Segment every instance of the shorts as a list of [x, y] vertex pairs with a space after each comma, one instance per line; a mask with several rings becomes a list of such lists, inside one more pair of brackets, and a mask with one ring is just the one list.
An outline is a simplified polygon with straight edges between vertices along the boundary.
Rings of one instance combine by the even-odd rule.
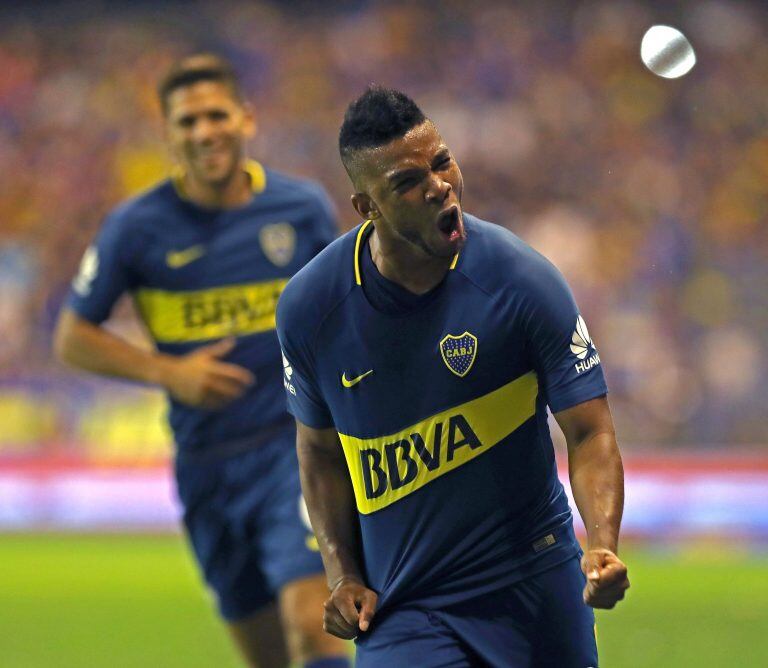
[[309, 523], [301, 493], [295, 444], [295, 429], [291, 427], [279, 431], [268, 440], [247, 451], [224, 458], [201, 460], [178, 458], [175, 469], [178, 493], [183, 509], [183, 520], [187, 534], [206, 581], [217, 597], [220, 613], [227, 621], [236, 621], [249, 616], [274, 600], [278, 591], [289, 582], [323, 572], [322, 562]]
[[368, 632], [357, 638], [357, 668], [388, 666], [417, 666], [421, 668], [465, 668], [469, 667], [518, 668], [585, 668], [598, 666], [593, 610], [583, 603], [582, 592], [585, 582], [578, 556], [531, 577], [486, 595], [438, 609], [428, 609], [406, 605], [383, 611], [382, 616], [375, 616]]

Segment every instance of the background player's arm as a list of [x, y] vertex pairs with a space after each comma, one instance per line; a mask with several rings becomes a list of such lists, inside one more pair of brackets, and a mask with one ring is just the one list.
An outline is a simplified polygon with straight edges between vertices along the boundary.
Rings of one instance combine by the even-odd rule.
[[598, 608], [611, 608], [624, 597], [624, 592], [629, 586], [626, 567], [617, 556], [619, 533], [624, 501], [623, 467], [615, 435], [612, 418], [606, 397], [602, 396], [558, 412], [555, 416], [566, 438], [569, 458], [569, 475], [574, 498], [587, 530], [587, 547], [581, 563], [588, 581], [584, 592], [585, 603]]
[[330, 633], [342, 638], [351, 639], [367, 629], [375, 611], [377, 594], [365, 586], [361, 567], [359, 526], [354, 495], [342, 447], [335, 429], [314, 429], [297, 420], [297, 448], [302, 486], [313, 530], [318, 541], [331, 595], [325, 605], [324, 628]]
[[69, 365], [101, 375], [126, 379], [161, 386], [180, 402], [197, 407], [211, 409], [219, 408], [240, 396], [253, 381], [253, 376], [246, 368], [220, 361], [234, 346], [234, 340], [225, 340], [203, 347], [183, 356], [166, 355], [153, 350], [144, 350], [114, 335], [101, 326], [81, 317], [73, 309], [64, 309], [59, 317], [54, 338], [54, 347], [57, 358]]

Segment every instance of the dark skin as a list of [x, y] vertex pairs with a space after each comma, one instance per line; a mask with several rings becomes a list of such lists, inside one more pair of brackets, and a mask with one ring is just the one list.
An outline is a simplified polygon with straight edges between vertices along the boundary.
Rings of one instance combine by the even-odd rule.
[[349, 639], [356, 637], [360, 631], [366, 631], [376, 609], [377, 594], [365, 586], [361, 563], [360, 542], [354, 494], [337, 432], [333, 428], [319, 430], [306, 426], [297, 420], [297, 450], [300, 466], [301, 483], [315, 535], [319, 544], [331, 595], [324, 605], [324, 629], [329, 633], [340, 638]]
[[[372, 220], [375, 228], [369, 239], [372, 258], [382, 275], [419, 295], [439, 285], [466, 239], [461, 212], [463, 181], [460, 170], [433, 124], [427, 121], [384, 146], [361, 151], [346, 165], [357, 191], [351, 201], [361, 217]], [[320, 548], [331, 593], [325, 604], [324, 627], [328, 633], [348, 640], [367, 630], [376, 610], [377, 594], [365, 584], [354, 495], [338, 434], [332, 429], [317, 430], [298, 422], [297, 445], [302, 483], [309, 513]], [[617, 555], [620, 523], [623, 509], [623, 469], [607, 398], [599, 397], [554, 414], [566, 438], [573, 495], [587, 530], [587, 544], [581, 565], [588, 580], [583, 593], [585, 603], [595, 608], [613, 608], [629, 587], [626, 567]], [[458, 210], [458, 220], [446, 234], [441, 228], [441, 214], [455, 206]]]
[[[353, 179], [357, 191], [352, 197], [353, 207], [365, 219], [372, 219], [375, 229], [369, 240], [373, 259], [382, 275], [417, 294], [429, 291], [443, 279], [455, 255], [461, 248], [466, 238], [461, 210], [463, 178], [458, 165], [432, 123], [427, 121], [410, 130], [406, 135], [383, 146], [361, 151], [353, 162]], [[440, 217], [454, 209], [458, 219], [452, 238], [440, 230]]]
[[595, 608], [611, 609], [623, 598], [629, 585], [626, 565], [617, 557], [620, 525], [624, 502], [624, 485], [623, 468], [607, 398], [603, 396], [553, 414], [564, 434], [568, 448], [569, 476], [575, 501], [587, 531], [587, 544], [581, 563], [582, 569], [587, 578], [584, 594], [584, 602]]

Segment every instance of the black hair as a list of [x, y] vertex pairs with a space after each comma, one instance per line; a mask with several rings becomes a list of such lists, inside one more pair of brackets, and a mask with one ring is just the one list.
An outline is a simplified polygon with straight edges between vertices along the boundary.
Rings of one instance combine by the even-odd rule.
[[237, 101], [242, 101], [242, 97], [239, 80], [232, 65], [226, 59], [214, 54], [202, 53], [189, 56], [177, 62], [160, 81], [157, 91], [164, 115], [168, 113], [168, 100], [171, 93], [180, 88], [192, 85], [201, 81], [215, 81], [225, 84], [230, 90]]
[[427, 118], [412, 99], [400, 91], [377, 86], [371, 86], [348, 106], [339, 134], [339, 148], [343, 164], [349, 173], [349, 165], [354, 154], [362, 149], [378, 147], [403, 136], [412, 128], [425, 122]]

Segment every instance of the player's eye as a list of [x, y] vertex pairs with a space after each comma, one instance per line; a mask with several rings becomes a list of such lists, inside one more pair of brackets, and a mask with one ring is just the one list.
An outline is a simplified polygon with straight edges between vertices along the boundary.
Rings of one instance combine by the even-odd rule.
[[445, 169], [451, 165], [451, 159], [450, 155], [446, 155], [448, 156], [443, 157], [439, 160], [435, 166], [436, 169]]
[[403, 192], [415, 186], [418, 182], [418, 178], [414, 177], [409, 177], [405, 179], [396, 183], [395, 188], [396, 191]]
[[227, 112], [218, 110], [217, 111], [213, 111], [209, 113], [209, 119], [216, 121], [221, 121], [226, 119], [230, 116]]
[[190, 116], [182, 116], [177, 122], [180, 127], [185, 128], [190, 128], [194, 125], [195, 121], [194, 117]]

